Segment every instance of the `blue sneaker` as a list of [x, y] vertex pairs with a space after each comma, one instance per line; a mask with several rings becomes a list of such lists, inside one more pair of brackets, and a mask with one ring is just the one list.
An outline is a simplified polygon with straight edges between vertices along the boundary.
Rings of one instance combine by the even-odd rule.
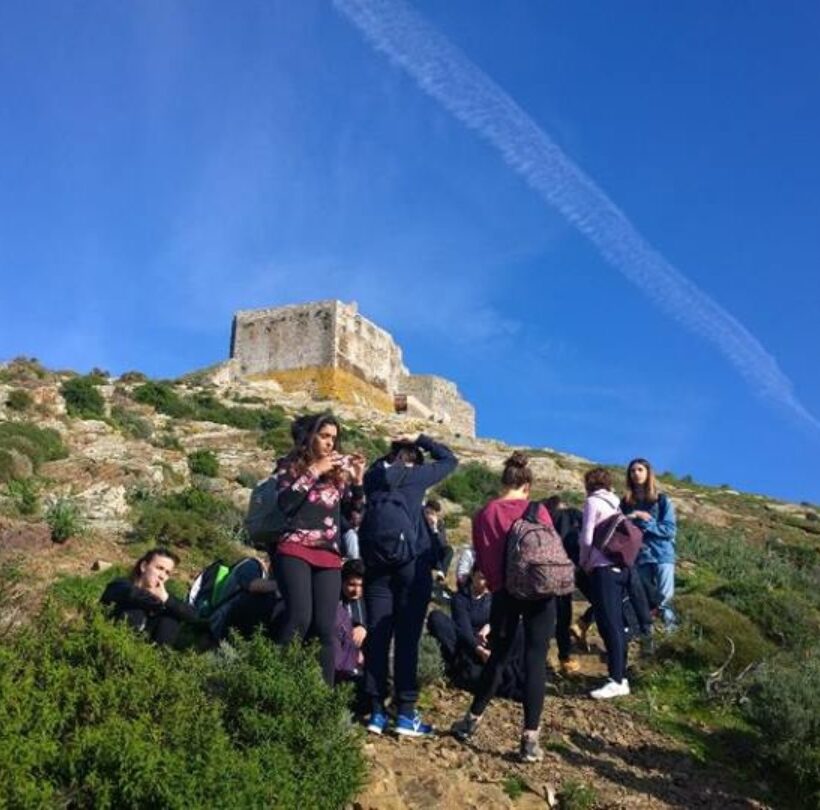
[[432, 726], [422, 722], [420, 714], [416, 711], [411, 714], [398, 714], [395, 729], [396, 734], [411, 737], [427, 737], [433, 735], [434, 731]]
[[388, 716], [382, 712], [372, 712], [368, 725], [367, 725], [366, 730], [371, 733], [381, 735], [385, 730], [388, 724]]

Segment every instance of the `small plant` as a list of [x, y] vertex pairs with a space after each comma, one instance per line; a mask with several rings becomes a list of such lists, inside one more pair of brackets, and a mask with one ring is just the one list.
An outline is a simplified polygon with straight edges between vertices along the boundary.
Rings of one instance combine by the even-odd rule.
[[189, 454], [187, 458], [189, 469], [192, 474], [210, 477], [217, 477], [219, 470], [219, 464], [217, 456], [212, 450], [206, 449], [199, 449]]
[[111, 411], [111, 424], [127, 436], [137, 439], [146, 440], [150, 439], [153, 433], [153, 427], [150, 421], [130, 410], [121, 406], [114, 406]]
[[458, 469], [437, 488], [440, 495], [445, 498], [460, 504], [465, 511], [470, 516], [490, 499], [497, 496], [500, 485], [500, 476], [485, 465], [477, 462], [469, 462]]
[[147, 382], [148, 378], [143, 372], [133, 370], [129, 370], [120, 375], [119, 382], [126, 384], [141, 383]]
[[245, 488], [252, 489], [258, 482], [260, 480], [258, 475], [254, 471], [246, 469], [241, 469], [235, 479], [236, 483]]
[[7, 399], [6, 404], [9, 409], [20, 412], [28, 410], [33, 404], [33, 399], [30, 393], [23, 389], [16, 389], [11, 391]]
[[445, 673], [445, 665], [438, 644], [430, 634], [423, 633], [419, 647], [418, 664], [418, 682], [420, 687], [428, 686], [442, 679]]
[[39, 488], [35, 479], [31, 478], [10, 480], [7, 484], [7, 494], [11, 498], [16, 510], [20, 515], [29, 516], [36, 514], [39, 508]]
[[598, 795], [596, 790], [591, 786], [585, 783], [575, 780], [568, 780], [562, 784], [559, 796], [559, 807], [563, 810], [592, 810], [596, 805], [598, 801]]
[[527, 789], [526, 783], [524, 781], [518, 774], [509, 774], [504, 780], [502, 787], [503, 791], [510, 799], [515, 800], [519, 798]]
[[105, 414], [105, 403], [93, 378], [87, 376], [83, 377], [75, 377], [64, 382], [60, 389], [66, 403], [66, 407], [69, 415], [82, 419], [102, 419]]
[[62, 497], [56, 500], [49, 506], [46, 512], [46, 521], [50, 528], [52, 540], [57, 543], [62, 543], [73, 537], [81, 535], [85, 529], [85, 524], [77, 504], [69, 498]]
[[174, 433], [172, 429], [166, 429], [165, 431], [155, 436], [152, 442], [154, 446], [164, 449], [179, 451], [184, 449], [182, 444]]

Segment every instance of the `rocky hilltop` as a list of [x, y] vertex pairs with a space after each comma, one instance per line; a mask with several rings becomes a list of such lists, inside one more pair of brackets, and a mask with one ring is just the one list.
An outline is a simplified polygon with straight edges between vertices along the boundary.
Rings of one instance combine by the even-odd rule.
[[[332, 408], [345, 424], [347, 445], [375, 456], [391, 436], [422, 430], [449, 443], [462, 461], [460, 484], [441, 493], [454, 543], [468, 542], [470, 505], [488, 470], [497, 470], [513, 448], [500, 441], [459, 436], [440, 423], [316, 398], [305, 392], [284, 392], [274, 381], [236, 382], [205, 372], [172, 382], [154, 382], [135, 372], [114, 379], [99, 370], [87, 375], [47, 371], [34, 361], [19, 359], [0, 368], [0, 562], [24, 558], [29, 575], [19, 586], [30, 609], [57, 579], [132, 560], [136, 544], [169, 533], [183, 554], [182, 579], [189, 577], [214, 555], [241, 554], [238, 532], [252, 485], [270, 471], [272, 458], [288, 449], [288, 418], [303, 412]], [[584, 695], [602, 673], [599, 641], [581, 654], [582, 672], [577, 678], [553, 679], [545, 721], [549, 757], [535, 768], [522, 768], [505, 755], [513, 747], [520, 721], [519, 707], [502, 701], [495, 704], [474, 748], [464, 748], [445, 736], [413, 746], [386, 738], [364, 741], [370, 766], [369, 781], [353, 806], [357, 808], [500, 807], [760, 807], [772, 800], [774, 787], [746, 761], [733, 761], [734, 747], [755, 737], [737, 732], [739, 714], [707, 701], [706, 675], [727, 657], [726, 636], [733, 636], [729, 669], [718, 673], [715, 690], [730, 692], [778, 642], [787, 651], [801, 644], [771, 616], [754, 625], [746, 616], [757, 605], [732, 588], [730, 567], [747, 553], [729, 554], [737, 559], [705, 564], [702, 559], [729, 533], [750, 550], [749, 567], [768, 559], [816, 577], [820, 529], [817, 509], [695, 484], [667, 474], [662, 485], [693, 529], [683, 548], [681, 605], [697, 629], [669, 642], [664, 660], [700, 667], [689, 671], [659, 664], [636, 676], [636, 695], [616, 706], [593, 705]], [[529, 448], [540, 494], [560, 492], [571, 501], [580, 501], [583, 474], [593, 462], [548, 448]], [[425, 706], [444, 728], [465, 706], [466, 695], [435, 680], [424, 691]], [[820, 629], [817, 601], [800, 594], [807, 634]], [[205, 493], [209, 518], [190, 502], [189, 492]], [[766, 608], [778, 612], [777, 590], [776, 584]], [[727, 626], [714, 623], [728, 611]]]

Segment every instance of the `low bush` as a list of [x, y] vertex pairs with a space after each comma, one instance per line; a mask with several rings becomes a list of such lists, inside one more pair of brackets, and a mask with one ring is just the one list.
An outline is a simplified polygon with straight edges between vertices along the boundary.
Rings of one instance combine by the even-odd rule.
[[773, 647], [764, 637], [756, 625], [746, 616], [715, 598], [699, 594], [677, 596], [675, 605], [683, 621], [682, 626], [676, 633], [665, 636], [658, 646], [658, 657], [662, 659], [676, 659], [698, 669], [715, 669], [727, 660], [731, 649], [728, 639], [734, 644], [734, 653], [727, 668], [728, 673], [737, 674], [750, 664], [762, 661], [773, 652]]
[[376, 436], [366, 433], [362, 427], [354, 423], [342, 423], [341, 438], [345, 453], [358, 452], [365, 456], [371, 462], [387, 454], [389, 447], [388, 441], [383, 436]]
[[234, 480], [241, 486], [248, 489], [253, 489], [260, 479], [259, 475], [254, 471], [246, 469], [241, 469]]
[[96, 386], [100, 383], [89, 376], [78, 376], [65, 381], [62, 385], [60, 391], [65, 401], [68, 415], [82, 419], [102, 419], [105, 415], [105, 401]]
[[219, 470], [219, 464], [218, 459], [214, 451], [207, 449], [199, 449], [189, 454], [187, 460], [189, 469], [192, 474], [210, 477], [217, 477]]
[[38, 381], [44, 379], [48, 373], [37, 358], [20, 356], [11, 360], [5, 368], [0, 369], [0, 381], [5, 382], [13, 382], [17, 383]]
[[364, 775], [359, 732], [347, 722], [346, 690], [328, 690], [321, 680], [313, 649], [274, 647], [259, 636], [248, 642], [236, 639], [229, 648], [201, 656], [151, 646], [122, 624], [111, 622], [99, 609], [87, 610], [70, 621], [52, 604], [30, 625], [3, 639], [0, 651], [0, 794], [9, 807], [136, 808], [220, 807], [341, 808], [355, 793]]
[[500, 478], [498, 474], [485, 465], [475, 462], [470, 462], [460, 467], [436, 489], [442, 497], [460, 504], [465, 511], [470, 516], [492, 498], [497, 497], [500, 487]]
[[57, 543], [62, 543], [73, 537], [80, 536], [85, 530], [85, 522], [77, 504], [69, 498], [64, 497], [58, 499], [48, 506], [45, 516], [46, 522], [50, 527], [52, 540]]
[[6, 404], [9, 409], [20, 412], [27, 411], [33, 404], [33, 399], [30, 393], [23, 389], [16, 389], [11, 391], [7, 399]]
[[[25, 422], [2, 422], [0, 426], [0, 456], [4, 453], [9, 457], [8, 464], [12, 464], [10, 451], [16, 451], [26, 456], [31, 462], [33, 469], [35, 473], [42, 463], [68, 457], [68, 451], [57, 431], [49, 428], [41, 428], [31, 423]], [[0, 461], [0, 480], [9, 480], [2, 475], [3, 461]]]
[[157, 496], [147, 495], [132, 505], [132, 517], [134, 522], [133, 539], [159, 545], [167, 545], [196, 548], [212, 553], [242, 537], [244, 515], [232, 503], [197, 488], [192, 487], [180, 492]]
[[[6, 491], [8, 496], [12, 501], [17, 512], [23, 516], [29, 516], [34, 515], [39, 511], [40, 502], [39, 487], [35, 479], [30, 478], [9, 480]], [[0, 479], [2, 475], [0, 472]]]
[[192, 409], [179, 395], [169, 383], [151, 381], [143, 384], [134, 389], [132, 396], [137, 402], [154, 407], [156, 411], [177, 418], [186, 418], [191, 415]]
[[149, 440], [153, 434], [153, 427], [150, 421], [141, 416], [137, 413], [122, 406], [112, 406], [110, 423], [125, 435], [129, 437], [141, 440]]
[[820, 807], [820, 647], [814, 646], [798, 659], [784, 660], [770, 663], [756, 673], [754, 684], [744, 703], [744, 711], [747, 717], [760, 731], [760, 749], [765, 760], [796, 788], [793, 799], [807, 808]]
[[125, 372], [119, 376], [119, 382], [124, 384], [143, 383], [148, 381], [147, 375], [142, 372], [134, 370], [130, 370]]
[[425, 632], [422, 636], [419, 647], [418, 666], [418, 683], [421, 688], [432, 684], [443, 678], [445, 674], [445, 666], [438, 643], [431, 635]]

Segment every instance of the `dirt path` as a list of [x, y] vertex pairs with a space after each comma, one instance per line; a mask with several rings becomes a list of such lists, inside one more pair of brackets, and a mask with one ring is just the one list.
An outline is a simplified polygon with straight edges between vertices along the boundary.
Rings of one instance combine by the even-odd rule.
[[[587, 689], [599, 682], [604, 670], [595, 652], [582, 657], [583, 675], [561, 681], [557, 676], [548, 692], [541, 739], [547, 753], [544, 762], [534, 765], [519, 765], [510, 754], [517, 748], [521, 725], [521, 707], [508, 701], [495, 701], [488, 710], [473, 746], [463, 746], [445, 732], [453, 721], [461, 716], [470, 699], [466, 692], [435, 686], [426, 715], [441, 729], [440, 736], [429, 740], [401, 740], [393, 736], [369, 736], [364, 747], [371, 767], [369, 783], [353, 805], [354, 810], [407, 810], [418, 808], [549, 808], [549, 796], [575, 786], [592, 786], [596, 800], [568, 806], [580, 808], [726, 808], [762, 808], [766, 805], [746, 798], [729, 777], [696, 761], [682, 743], [655, 731], [614, 702], [594, 702], [586, 696]], [[525, 788], [520, 796], [512, 800], [504, 790], [513, 782]]]

